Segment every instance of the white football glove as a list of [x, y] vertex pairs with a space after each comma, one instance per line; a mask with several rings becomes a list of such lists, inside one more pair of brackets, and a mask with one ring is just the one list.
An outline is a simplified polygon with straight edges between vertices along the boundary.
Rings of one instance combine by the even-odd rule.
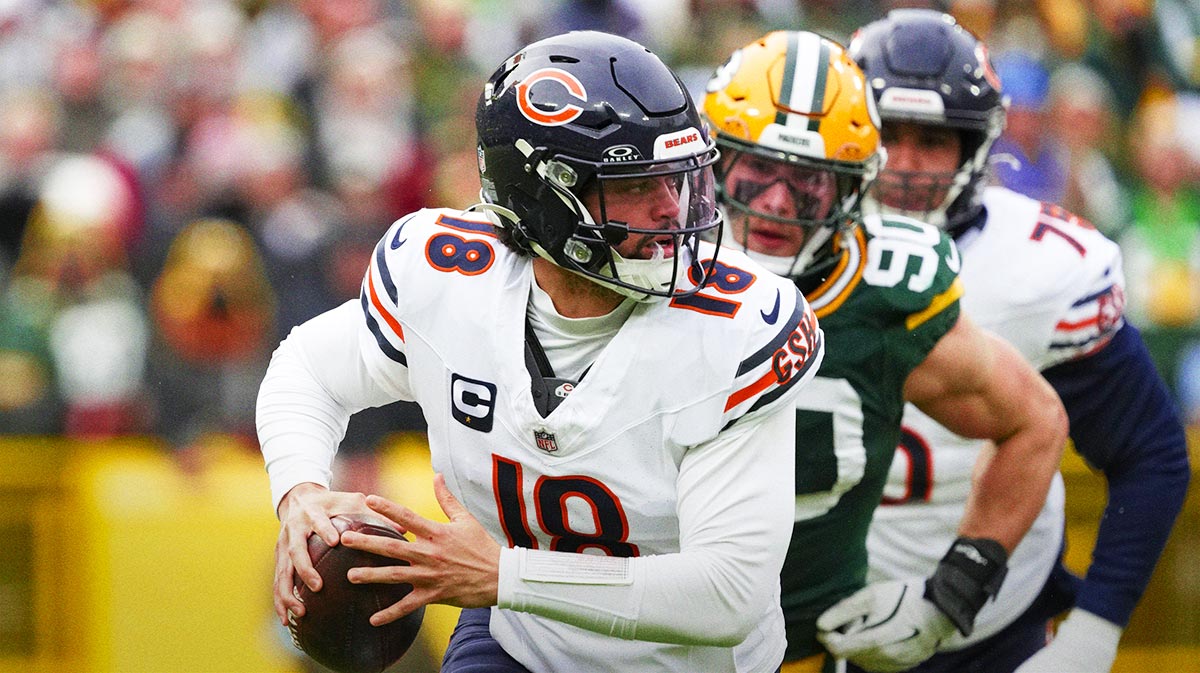
[[817, 620], [818, 638], [834, 656], [847, 659], [865, 670], [887, 673], [906, 670], [917, 665], [935, 653], [939, 644], [957, 630], [950, 619], [930, 601], [924, 598], [925, 579], [907, 582], [889, 581], [871, 584], [826, 610]]
[[1115, 624], [1084, 610], [1077, 608], [1072, 610], [1058, 628], [1056, 636], [1048, 645], [1018, 667], [1014, 673], [1109, 673], [1115, 660], [1122, 628]]

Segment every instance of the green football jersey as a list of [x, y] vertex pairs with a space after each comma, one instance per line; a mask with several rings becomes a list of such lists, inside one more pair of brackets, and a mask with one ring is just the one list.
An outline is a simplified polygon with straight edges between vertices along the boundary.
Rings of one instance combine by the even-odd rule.
[[815, 637], [817, 617], [830, 606], [864, 586], [867, 569], [866, 537], [873, 511], [879, 503], [892, 458], [900, 438], [904, 383], [942, 336], [952, 328], [959, 316], [959, 256], [951, 240], [938, 229], [908, 219], [870, 217], [843, 239], [837, 260], [797, 279], [818, 318], [826, 340], [826, 354], [817, 376], [801, 395], [797, 406], [796, 515], [791, 543], [781, 576], [782, 602], [787, 628], [787, 661], [808, 657], [823, 651]]

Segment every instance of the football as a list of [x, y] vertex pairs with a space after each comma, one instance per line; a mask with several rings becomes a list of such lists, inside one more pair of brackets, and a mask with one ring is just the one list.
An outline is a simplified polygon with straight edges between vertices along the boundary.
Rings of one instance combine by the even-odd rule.
[[[372, 614], [399, 601], [412, 590], [410, 584], [351, 584], [347, 578], [347, 570], [356, 567], [396, 565], [405, 562], [338, 545], [331, 548], [317, 535], [310, 535], [307, 548], [313, 563], [324, 583], [321, 591], [313, 592], [296, 576], [293, 580], [306, 609], [302, 617], [289, 617], [289, 631], [295, 645], [320, 664], [339, 673], [382, 673], [398, 661], [407, 651], [417, 636], [423, 617], [423, 608], [389, 624], [376, 627], [368, 622]], [[348, 530], [405, 540], [396, 530], [360, 519], [339, 515], [331, 519], [339, 534]]]

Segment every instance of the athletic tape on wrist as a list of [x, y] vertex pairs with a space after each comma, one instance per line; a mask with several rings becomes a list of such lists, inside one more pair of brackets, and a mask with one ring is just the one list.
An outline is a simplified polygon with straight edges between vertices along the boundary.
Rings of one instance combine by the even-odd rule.
[[952, 545], [950, 549], [941, 560], [932, 576], [926, 582], [925, 596], [947, 616], [962, 635], [969, 636], [973, 630], [975, 616], [988, 600], [996, 595], [1006, 574], [1007, 553], [1003, 546], [991, 539], [959, 537]]
[[627, 585], [633, 583], [633, 573], [629, 558], [573, 553], [533, 550], [518, 548], [519, 558], [519, 576], [522, 581], [531, 582], [590, 585]]

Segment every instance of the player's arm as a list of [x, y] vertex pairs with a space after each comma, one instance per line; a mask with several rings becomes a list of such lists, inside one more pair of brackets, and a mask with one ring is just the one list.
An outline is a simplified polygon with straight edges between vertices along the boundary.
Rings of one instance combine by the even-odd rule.
[[1135, 327], [1126, 323], [1098, 353], [1046, 369], [1045, 376], [1062, 398], [1070, 420], [1070, 433], [1076, 448], [1092, 466], [1102, 470], [1107, 482], [1108, 496], [1090, 566], [1076, 598], [1076, 606], [1060, 628], [1055, 641], [1019, 669], [1023, 673], [1062, 670], [1066, 667], [1102, 671], [1111, 667], [1122, 630], [1143, 593], [1183, 503], [1190, 478], [1186, 437], [1174, 404]]
[[952, 329], [941, 339], [922, 364], [911, 373], [905, 384], [905, 397], [932, 418], [958, 435], [991, 440], [996, 449], [980, 458], [959, 533], [964, 537], [995, 539], [1010, 554], [1040, 512], [1051, 481], [1058, 467], [1067, 434], [1067, 417], [1054, 390], [1009, 344], [979, 328], [963, 314]]
[[368, 505], [413, 533], [412, 543], [400, 543], [375, 536], [345, 534], [343, 544], [407, 561], [410, 565], [355, 569], [350, 576], [353, 582], [411, 583], [415, 588], [405, 599], [377, 613], [371, 621], [377, 624], [393, 621], [425, 604], [434, 602], [466, 607], [491, 606], [536, 614], [595, 632], [620, 638], [694, 645], [731, 646], [743, 641], [763, 616], [774, 594], [791, 530], [795, 414], [788, 406], [774, 407], [762, 418], [738, 424], [708, 442], [690, 449], [681, 466], [678, 480], [680, 552], [628, 558], [521, 548], [501, 548], [439, 482], [435, 491], [450, 522], [433, 522], [382, 498], [368, 497]]
[[1040, 512], [1066, 438], [1066, 415], [1052, 388], [1011, 346], [975, 326], [967, 317], [962, 315], [906, 380], [905, 397], [936, 420], [959, 434], [992, 440], [996, 449], [978, 464], [972, 490], [958, 537], [929, 579], [881, 582], [872, 584], [830, 608], [818, 618], [819, 637], [830, 651], [872, 671], [907, 671], [933, 654], [941, 641], [957, 630], [969, 636], [976, 614], [999, 589], [1005, 573], [1007, 557]]
[[366, 373], [359, 350], [362, 313], [352, 301], [296, 328], [274, 353], [259, 392], [256, 414], [257, 428], [281, 528], [276, 548], [275, 607], [281, 622], [286, 623], [288, 610], [302, 616], [304, 607], [292, 593], [294, 571], [314, 590], [319, 590], [322, 581], [309, 560], [306, 543], [309, 534], [316, 533], [330, 546], [338, 544], [338, 534], [328, 519], [335, 513], [368, 512], [362, 495], [329, 491], [332, 460], [353, 411], [393, 401], [398, 398], [377, 386]]
[[[386, 624], [432, 601], [471, 608], [490, 605], [535, 614], [613, 637], [670, 643], [729, 647], [743, 641], [771, 607], [789, 541], [793, 514], [795, 442], [795, 395], [814, 375], [823, 356], [823, 339], [801, 296], [797, 316], [812, 333], [811, 349], [789, 379], [743, 400], [744, 407], [755, 409], [735, 417], [714, 438], [688, 448], [681, 462], [676, 483], [679, 552], [629, 558], [522, 548], [500, 548], [442, 487], [438, 499], [450, 521], [444, 524], [427, 520], [407, 509], [371, 496], [367, 504], [415, 534], [411, 544], [348, 533], [341, 541], [349, 546], [407, 561], [410, 565], [355, 569], [351, 581], [410, 583], [415, 589], [400, 602], [379, 612], [372, 621]], [[784, 329], [784, 341], [800, 339]], [[758, 377], [755, 369], [745, 376]]]
[[507, 549], [502, 555], [499, 606], [539, 614], [620, 638], [702, 645], [731, 646], [742, 641], [760, 620], [773, 597], [789, 540], [792, 517], [795, 415], [790, 406], [773, 408], [765, 418], [742, 421], [711, 440], [688, 451], [677, 479], [680, 552], [627, 559]]
[[1108, 500], [1101, 524], [1091, 567], [1077, 600], [1078, 605], [1123, 627], [1144, 590], [1184, 500], [1190, 476], [1186, 436], [1172, 400], [1135, 327], [1125, 323], [1105, 348], [1093, 355], [1047, 369], [1045, 375], [1062, 397], [1070, 420], [1070, 433], [1076, 448], [1091, 465], [1102, 470], [1108, 482]]

